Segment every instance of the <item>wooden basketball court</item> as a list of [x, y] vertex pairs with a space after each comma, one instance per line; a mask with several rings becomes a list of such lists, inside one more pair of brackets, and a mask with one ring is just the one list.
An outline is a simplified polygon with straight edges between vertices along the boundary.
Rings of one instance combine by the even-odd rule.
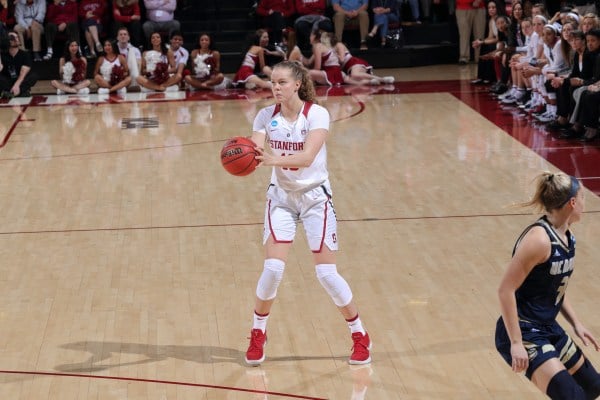
[[[394, 87], [320, 91], [320, 99], [333, 116], [332, 135], [328, 143], [329, 163], [341, 245], [338, 267], [352, 287], [363, 320], [374, 342], [371, 366], [351, 367], [346, 363], [352, 344], [347, 326], [317, 281], [303, 232], [299, 231], [268, 326], [267, 359], [261, 367], [245, 367], [244, 354], [248, 342], [255, 286], [262, 267], [262, 229], [264, 194], [271, 172], [264, 168], [243, 179], [226, 174], [219, 163], [219, 150], [228, 137], [249, 134], [256, 111], [271, 102], [268, 92], [232, 91], [218, 94], [129, 95], [125, 98], [65, 97], [50, 96], [0, 106], [0, 261], [0, 399], [352, 399], [475, 399], [544, 399], [524, 377], [515, 376], [495, 351], [493, 333], [499, 313], [496, 289], [517, 235], [536, 215], [509, 205], [530, 198], [533, 178], [543, 170], [557, 170], [538, 150], [512, 137], [455, 95], [435, 88], [407, 94], [397, 90], [402, 81]], [[578, 240], [578, 256], [569, 294], [582, 321], [600, 338], [600, 321], [598, 317], [600, 199], [588, 190], [584, 220], [573, 228]], [[453, 66], [392, 70], [400, 81], [468, 79], [471, 71]], [[586, 354], [600, 368], [600, 355], [587, 348]], [[597, 183], [598, 173], [584, 177]]]

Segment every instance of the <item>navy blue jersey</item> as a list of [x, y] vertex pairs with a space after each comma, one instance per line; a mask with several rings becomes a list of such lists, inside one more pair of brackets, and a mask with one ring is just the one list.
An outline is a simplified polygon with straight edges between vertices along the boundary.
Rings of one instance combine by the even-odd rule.
[[540, 226], [544, 228], [551, 242], [551, 254], [548, 260], [535, 266], [515, 293], [519, 318], [523, 320], [544, 324], [549, 324], [554, 322], [561, 308], [569, 278], [573, 272], [575, 249], [575, 237], [567, 230], [567, 237], [568, 243], [565, 243], [544, 216], [533, 224], [526, 228], [517, 241], [513, 250], [513, 256], [524, 235], [534, 226]]

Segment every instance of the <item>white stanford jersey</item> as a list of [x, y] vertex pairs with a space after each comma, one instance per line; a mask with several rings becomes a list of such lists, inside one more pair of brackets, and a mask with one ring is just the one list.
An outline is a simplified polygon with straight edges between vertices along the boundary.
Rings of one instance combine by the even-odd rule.
[[[309, 132], [316, 129], [322, 129], [329, 130], [330, 116], [326, 109], [316, 104], [305, 102], [295, 122], [288, 122], [280, 113], [280, 105], [276, 104], [262, 109], [255, 118], [253, 126], [253, 131], [266, 134], [267, 140], [274, 154], [279, 155], [290, 155], [303, 151], [306, 138]], [[319, 186], [328, 180], [326, 147], [324, 143], [310, 166], [305, 168], [291, 168], [273, 167], [271, 183], [287, 191], [307, 191]]]

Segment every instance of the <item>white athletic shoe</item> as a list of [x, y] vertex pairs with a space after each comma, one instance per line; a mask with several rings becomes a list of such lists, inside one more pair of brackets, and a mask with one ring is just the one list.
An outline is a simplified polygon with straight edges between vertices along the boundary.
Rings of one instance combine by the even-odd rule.
[[121, 95], [125, 95], [127, 92], [127, 88], [125, 87], [123, 87], [117, 90], [117, 94]]
[[64, 95], [65, 93], [65, 92], [59, 89], [57, 89], [57, 95]]
[[386, 76], [382, 78], [383, 83], [388, 84], [394, 83], [395, 82], [395, 78], [392, 76]]
[[86, 88], [79, 89], [77, 93], [78, 94], [82, 95], [86, 95], [90, 93], [89, 88], [86, 87]]
[[179, 90], [179, 89], [178, 85], [174, 85], [167, 87], [165, 91], [166, 92], [178, 92]]
[[245, 84], [245, 88], [249, 90], [255, 89], [256, 88], [256, 84], [252, 82], [246, 82]]
[[100, 94], [107, 94], [109, 93], [109, 89], [107, 88], [98, 88], [98, 89], [97, 93]]

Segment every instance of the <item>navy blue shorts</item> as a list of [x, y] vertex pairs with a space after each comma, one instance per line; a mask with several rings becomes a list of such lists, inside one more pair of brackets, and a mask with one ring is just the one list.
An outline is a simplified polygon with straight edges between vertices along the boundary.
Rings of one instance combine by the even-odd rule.
[[[534, 371], [546, 361], [552, 358], [557, 358], [562, 362], [566, 369], [572, 368], [582, 355], [581, 351], [571, 338], [557, 322], [547, 325], [520, 320], [520, 327], [522, 334], [522, 341], [529, 355], [529, 365], [525, 375], [530, 379]], [[510, 351], [511, 344], [501, 316], [497, 321], [495, 337], [495, 342], [497, 350], [509, 365], [512, 365], [512, 359]]]

